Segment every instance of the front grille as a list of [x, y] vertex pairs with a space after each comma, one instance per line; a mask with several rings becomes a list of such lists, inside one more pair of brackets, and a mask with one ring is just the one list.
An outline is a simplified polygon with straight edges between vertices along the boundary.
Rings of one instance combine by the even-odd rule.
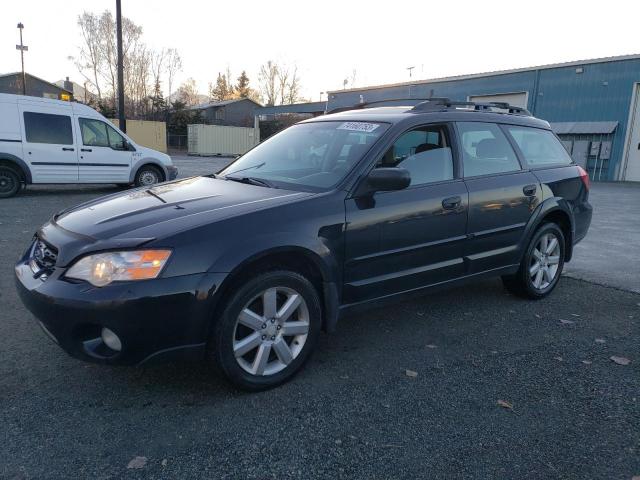
[[58, 254], [57, 250], [40, 239], [36, 238], [31, 253], [30, 263], [35, 276], [50, 275], [54, 270]]

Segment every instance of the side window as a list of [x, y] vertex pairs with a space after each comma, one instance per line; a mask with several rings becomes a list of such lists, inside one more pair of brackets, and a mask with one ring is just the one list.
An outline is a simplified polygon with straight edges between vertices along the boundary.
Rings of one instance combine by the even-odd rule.
[[521, 169], [516, 155], [503, 132], [496, 124], [479, 122], [457, 122], [463, 156], [464, 176], [469, 177], [516, 171]]
[[107, 134], [107, 127], [105, 123], [99, 120], [79, 118], [79, 122], [83, 144], [87, 146], [105, 147], [109, 147], [109, 140]]
[[73, 145], [73, 138], [71, 120], [70, 116], [29, 112], [24, 112], [24, 119], [26, 135], [26, 141], [32, 143], [40, 143], [64, 145]]
[[513, 126], [506, 126], [509, 133], [515, 141], [521, 151], [526, 162], [529, 166], [534, 167], [553, 165], [568, 165], [573, 162], [565, 149], [555, 135], [550, 131], [536, 128]]
[[410, 186], [420, 185], [453, 179], [453, 161], [450, 143], [444, 126], [425, 126], [408, 131], [401, 136], [377, 163], [376, 168], [387, 167], [399, 167], [407, 169], [411, 176]]
[[126, 139], [111, 126], [107, 125], [107, 131], [109, 140], [109, 144], [111, 148], [118, 150], [127, 150], [127, 144]]

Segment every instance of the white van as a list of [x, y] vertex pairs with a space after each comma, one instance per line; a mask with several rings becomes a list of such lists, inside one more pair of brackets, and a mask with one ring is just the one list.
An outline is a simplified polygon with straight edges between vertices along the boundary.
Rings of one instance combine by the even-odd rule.
[[22, 185], [39, 184], [113, 183], [127, 185], [145, 186], [176, 178], [177, 170], [168, 155], [136, 144], [98, 112], [83, 104], [42, 98], [7, 94], [0, 94], [0, 198], [14, 196]]

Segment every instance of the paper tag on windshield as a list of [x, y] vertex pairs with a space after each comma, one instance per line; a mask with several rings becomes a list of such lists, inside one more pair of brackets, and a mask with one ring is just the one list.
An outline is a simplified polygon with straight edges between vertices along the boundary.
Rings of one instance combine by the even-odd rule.
[[372, 132], [380, 126], [379, 124], [362, 122], [343, 122], [337, 129], [353, 131], [368, 133]]

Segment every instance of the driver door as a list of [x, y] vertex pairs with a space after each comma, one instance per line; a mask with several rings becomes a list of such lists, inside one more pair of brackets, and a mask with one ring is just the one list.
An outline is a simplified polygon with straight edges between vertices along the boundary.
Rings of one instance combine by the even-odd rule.
[[132, 152], [128, 147], [128, 141], [108, 123], [99, 119], [76, 117], [80, 134], [79, 165], [79, 180], [83, 183], [128, 183], [130, 178], [130, 171], [132, 159]]
[[408, 131], [401, 135], [377, 162], [376, 167], [401, 167], [408, 170], [412, 178], [410, 186], [404, 190], [380, 192], [346, 200], [346, 237], [343, 303], [356, 303], [417, 289], [463, 276], [465, 271], [463, 257], [467, 223], [468, 195], [467, 189], [459, 174], [460, 170], [454, 162], [450, 140], [452, 136], [449, 125], [426, 125]]

